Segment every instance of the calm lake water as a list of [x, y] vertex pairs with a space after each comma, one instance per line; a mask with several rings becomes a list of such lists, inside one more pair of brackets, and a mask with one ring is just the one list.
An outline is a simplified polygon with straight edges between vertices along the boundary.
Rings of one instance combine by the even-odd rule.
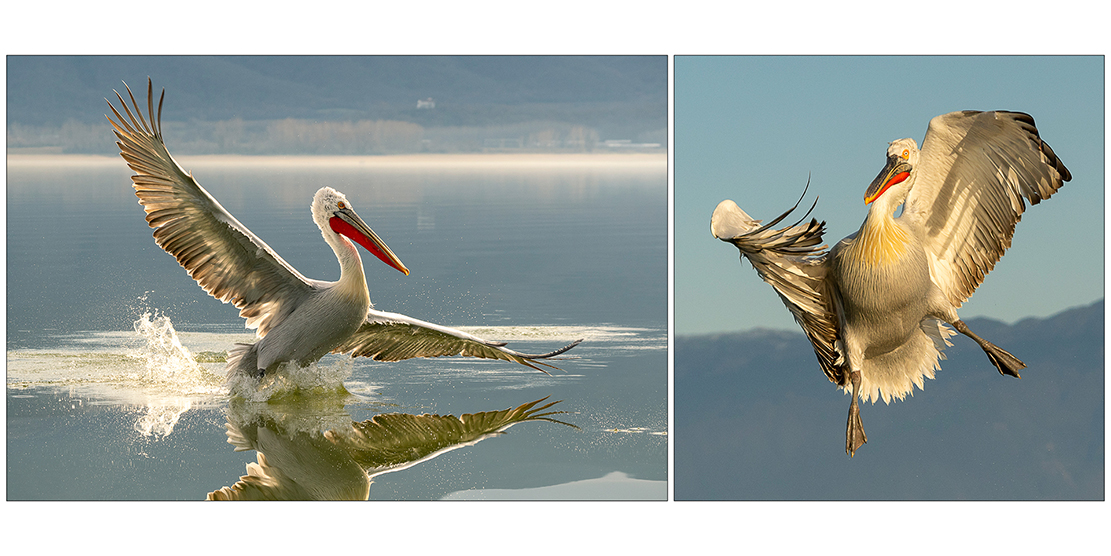
[[[235, 216], [307, 277], [335, 281], [340, 267], [309, 216], [309, 204], [316, 189], [327, 184], [345, 193], [357, 211], [412, 271], [407, 277], [361, 252], [375, 308], [460, 328], [526, 352], [541, 352], [584, 338], [550, 377], [511, 363], [450, 358], [381, 363], [332, 355], [252, 402], [229, 394], [223, 383], [223, 352], [236, 341], [254, 341], [235, 308], [212, 299], [154, 241], [130, 186], [130, 171], [119, 157], [8, 157], [7, 203], [7, 499], [198, 499], [240, 481], [250, 463], [268, 475], [241, 492], [274, 497], [367, 497], [374, 499], [667, 499], [667, 197], [665, 156], [634, 155], [627, 157], [498, 157], [297, 159], [184, 157], [178, 160]], [[419, 430], [436, 432], [444, 421], [421, 414], [459, 415], [505, 410], [544, 398], [560, 423], [541, 420], [519, 423], [498, 436], [469, 431], [441, 434], [439, 444], [402, 431], [399, 419], [409, 419]]]

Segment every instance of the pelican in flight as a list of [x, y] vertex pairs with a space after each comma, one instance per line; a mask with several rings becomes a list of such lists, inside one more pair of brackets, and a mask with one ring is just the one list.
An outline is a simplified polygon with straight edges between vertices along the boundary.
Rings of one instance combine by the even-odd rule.
[[899, 139], [889, 144], [887, 163], [863, 195], [869, 211], [860, 229], [828, 250], [821, 244], [825, 223], [804, 217], [792, 226], [775, 229], [800, 203], [764, 226], [728, 199], [718, 204], [710, 225], [714, 237], [736, 245], [765, 281], [772, 285], [807, 335], [827, 378], [852, 395], [846, 433], [846, 453], [851, 457], [866, 440], [857, 401], [900, 400], [934, 374], [953, 333], [946, 325], [977, 342], [1000, 373], [1018, 378], [1024, 362], [971, 331], [955, 311], [969, 298], [1008, 247], [1027, 200], [1034, 205], [1054, 194], [1072, 175], [1039, 135], [1032, 117], [1026, 113], [963, 111], [933, 117], [920, 149], [912, 138]]
[[260, 378], [288, 361], [305, 367], [330, 352], [364, 356], [380, 361], [395, 361], [412, 358], [460, 355], [516, 362], [546, 373], [539, 365], [555, 368], [539, 360], [562, 354], [579, 343], [581, 339], [550, 353], [531, 355], [507, 349], [505, 343], [485, 340], [466, 333], [399, 314], [373, 310], [356, 242], [388, 265], [407, 275], [410, 271], [358, 215], [344, 195], [327, 186], [316, 192], [311, 207], [312, 217], [338, 259], [342, 271], [337, 282], [318, 281], [303, 276], [221, 206], [204, 188], [171, 157], [163, 141], [160, 122], [165, 90], [160, 98], [155, 119], [152, 83], [148, 80], [147, 116], [143, 114], [128, 87], [133, 112], [119, 93], [115, 92], [126, 118], [109, 102], [115, 120], [110, 117], [122, 156], [135, 173], [131, 180], [157, 244], [173, 256], [197, 283], [213, 297], [238, 307], [247, 327], [256, 329], [259, 340], [253, 344], [238, 344], [228, 352], [228, 378], [239, 371]]

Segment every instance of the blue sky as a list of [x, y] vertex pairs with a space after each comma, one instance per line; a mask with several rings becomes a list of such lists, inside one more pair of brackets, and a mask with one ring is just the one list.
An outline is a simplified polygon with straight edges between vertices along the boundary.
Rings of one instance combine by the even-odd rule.
[[1071, 171], [1074, 179], [1049, 200], [1027, 210], [1015, 233], [1013, 246], [960, 311], [962, 318], [985, 316], [1011, 323], [1027, 316], [1045, 316], [1104, 297], [1104, 64], [1103, 57], [893, 56], [676, 56], [674, 60], [674, 156], [675, 334], [680, 335], [746, 330], [759, 327], [800, 330], [771, 288], [762, 281], [734, 247], [711, 237], [708, 220], [719, 201], [732, 199], [755, 219], [771, 220], [795, 203], [810, 175], [806, 206], [820, 197], [813, 216], [827, 222], [826, 242], [830, 245], [858, 229], [866, 215], [863, 192], [882, 166], [888, 142], [908, 136], [921, 143], [931, 117], [964, 109], [1022, 111], [1033, 115], [1042, 137]]

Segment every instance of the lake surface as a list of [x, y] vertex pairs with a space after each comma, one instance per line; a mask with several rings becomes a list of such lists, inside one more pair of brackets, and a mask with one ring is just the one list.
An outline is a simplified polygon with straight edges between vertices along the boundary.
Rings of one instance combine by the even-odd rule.
[[[308, 214], [312, 194], [326, 184], [344, 192], [359, 213], [412, 271], [407, 277], [361, 252], [374, 307], [466, 330], [524, 352], [544, 352], [583, 338], [550, 376], [507, 362], [445, 358], [383, 363], [334, 355], [265, 387], [257, 396], [232, 395], [224, 384], [222, 356], [234, 342], [254, 341], [235, 308], [212, 299], [154, 241], [130, 186], [130, 171], [120, 158], [9, 156], [7, 195], [7, 495], [9, 500], [197, 500], [222, 489], [244, 497], [412, 499], [667, 499], [667, 208], [665, 156], [475, 157], [290, 158], [183, 157], [178, 161], [235, 216], [306, 277], [335, 281], [340, 268]], [[543, 399], [548, 420], [522, 421], [496, 435], [423, 414], [458, 415], [506, 410]]]

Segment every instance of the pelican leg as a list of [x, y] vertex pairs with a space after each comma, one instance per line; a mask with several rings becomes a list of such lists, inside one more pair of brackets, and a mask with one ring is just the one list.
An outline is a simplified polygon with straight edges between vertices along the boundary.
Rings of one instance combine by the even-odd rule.
[[852, 457], [854, 456], [856, 450], [868, 441], [867, 440], [863, 427], [858, 404], [858, 395], [861, 379], [860, 371], [854, 371], [849, 375], [853, 386], [852, 397], [849, 410], [846, 437], [846, 453]]
[[1005, 350], [980, 337], [971, 331], [963, 321], [958, 319], [951, 323], [957, 331], [967, 336], [976, 342], [984, 350], [992, 364], [997, 368], [1002, 375], [1009, 375], [1017, 378], [1021, 378], [1018, 371], [1027, 367], [1023, 362]]

